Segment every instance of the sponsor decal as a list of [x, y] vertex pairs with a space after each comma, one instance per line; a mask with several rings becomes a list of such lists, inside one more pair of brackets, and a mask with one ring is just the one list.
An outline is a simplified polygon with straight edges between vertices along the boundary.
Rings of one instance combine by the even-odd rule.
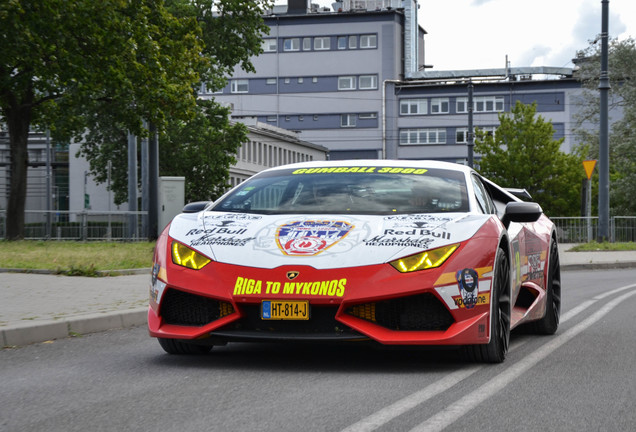
[[254, 239], [253, 237], [245, 238], [239, 238], [231, 236], [227, 236], [208, 234], [210, 235], [205, 235], [191, 241], [189, 246], [200, 246], [205, 245], [212, 246], [216, 245], [221, 246], [237, 246], [241, 247], [246, 245], [250, 241]]
[[159, 263], [155, 263], [152, 268], [151, 277], [151, 281], [152, 285], [155, 285], [157, 280], [158, 275], [161, 268]]
[[388, 167], [319, 167], [317, 168], [308, 168], [298, 169], [292, 172], [292, 174], [320, 174], [343, 173], [384, 173], [395, 174], [399, 173], [404, 174], [409, 174], [420, 175], [424, 174], [429, 170], [421, 168]]
[[470, 309], [478, 304], [478, 282], [479, 284], [478, 273], [473, 269], [467, 268], [457, 272], [456, 276], [460, 291], [463, 307]]
[[338, 242], [346, 236], [355, 226], [343, 221], [315, 220], [308, 220], [306, 221], [296, 221], [279, 226], [275, 235], [277, 244], [279, 248], [285, 255], [294, 256], [310, 256], [317, 255]]
[[410, 236], [430, 236], [443, 239], [450, 240], [451, 236], [450, 232], [444, 231], [417, 228], [417, 229], [406, 230], [386, 229], [384, 231], [384, 235], [394, 235], [399, 236], [403, 235]]
[[240, 235], [246, 233], [248, 229], [244, 228], [235, 229], [224, 227], [213, 227], [215, 228], [199, 229], [192, 229], [185, 233], [185, 236], [202, 235], [219, 234], [236, 235]]
[[237, 277], [234, 287], [233, 295], [291, 295], [314, 296], [344, 297], [347, 279], [338, 279], [322, 281], [300, 282], [289, 282], [265, 281], [256, 279]]
[[401, 227], [406, 226], [410, 226], [414, 225], [418, 228], [422, 228], [426, 227], [431, 224], [437, 225], [441, 223], [452, 221], [455, 218], [438, 216], [427, 214], [406, 214], [402, 215], [396, 215], [386, 216], [382, 219], [389, 221], [395, 221], [403, 224], [395, 225]]
[[424, 249], [427, 249], [434, 239], [429, 238], [422, 238], [418, 237], [414, 238], [408, 237], [391, 237], [383, 235], [379, 235], [363, 241], [366, 246], [375, 246], [412, 247]]
[[542, 263], [541, 258], [541, 253], [536, 253], [528, 255], [528, 272], [527, 279], [532, 280], [539, 279], [543, 277], [543, 272], [541, 268]]
[[455, 305], [459, 308], [465, 308], [470, 309], [476, 306], [489, 304], [490, 300], [490, 293], [481, 293], [476, 296], [474, 304], [473, 303], [471, 307], [466, 304], [461, 296], [456, 296], [452, 297]]
[[151, 282], [149, 290], [149, 298], [151, 303], [153, 302], [158, 304], [161, 298], [163, 292], [167, 284], [161, 280], [166, 280], [166, 268], [161, 267], [159, 263], [155, 263], [152, 268], [151, 277]]

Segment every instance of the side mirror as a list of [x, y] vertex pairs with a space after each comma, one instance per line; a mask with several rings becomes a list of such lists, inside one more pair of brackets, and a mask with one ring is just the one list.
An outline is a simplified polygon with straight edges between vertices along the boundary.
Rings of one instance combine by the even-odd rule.
[[504, 214], [502, 218], [502, 222], [507, 229], [511, 222], [522, 223], [536, 222], [543, 212], [539, 204], [532, 202], [509, 202], [506, 206]]
[[185, 205], [182, 210], [183, 213], [197, 213], [203, 210], [209, 203], [209, 201], [199, 201], [197, 202], [192, 202]]

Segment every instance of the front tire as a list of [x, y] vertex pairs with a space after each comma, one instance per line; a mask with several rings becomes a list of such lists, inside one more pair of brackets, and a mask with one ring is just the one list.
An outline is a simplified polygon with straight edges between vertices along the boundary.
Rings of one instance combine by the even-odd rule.
[[204, 354], [209, 353], [213, 346], [199, 345], [189, 343], [176, 339], [158, 338], [159, 343], [166, 353], [170, 354], [181, 355], [193, 355]]
[[496, 255], [495, 262], [495, 274], [491, 291], [491, 319], [490, 340], [488, 344], [466, 346], [464, 350], [467, 358], [472, 361], [487, 363], [500, 363], [504, 361], [509, 347], [511, 307], [510, 302], [510, 270], [509, 261], [507, 255], [503, 249], [499, 248]]

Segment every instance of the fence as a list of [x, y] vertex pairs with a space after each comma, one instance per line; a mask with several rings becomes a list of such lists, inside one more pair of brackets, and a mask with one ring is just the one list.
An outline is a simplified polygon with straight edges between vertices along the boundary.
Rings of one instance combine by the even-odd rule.
[[[598, 217], [552, 217], [551, 220], [555, 223], [557, 231], [557, 238], [560, 243], [585, 243], [597, 239], [598, 229]], [[636, 216], [615, 216], [610, 218], [610, 241], [615, 242], [632, 242], [636, 241]]]
[[[93, 240], [131, 241], [146, 240], [147, 212], [133, 212], [125, 211], [105, 212], [83, 211], [27, 211], [25, 213], [25, 239], [38, 240], [78, 240], [82, 241]], [[6, 238], [6, 212], [2, 211], [0, 215], [0, 239]]]

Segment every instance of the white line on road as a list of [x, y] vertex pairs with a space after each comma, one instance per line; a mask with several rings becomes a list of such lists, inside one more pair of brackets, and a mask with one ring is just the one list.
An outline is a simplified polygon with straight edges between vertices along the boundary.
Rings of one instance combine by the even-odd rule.
[[440, 431], [457, 420], [465, 416], [467, 411], [474, 408], [503, 389], [522, 374], [541, 361], [564, 344], [600, 320], [619, 304], [628, 298], [636, 294], [636, 291], [631, 291], [609, 302], [598, 311], [583, 321], [544, 345], [500, 374], [496, 378], [470, 393], [411, 430], [411, 432], [427, 432]]
[[[459, 370], [396, 402], [357, 422], [342, 430], [342, 432], [370, 432], [382, 426], [400, 415], [442, 393], [483, 368], [479, 365], [470, 368]], [[585, 302], [561, 316], [561, 325], [571, 319], [601, 299], [635, 287], [636, 284], [615, 289], [595, 297]], [[577, 326], [543, 347], [538, 352], [569, 334]], [[511, 345], [510, 353], [523, 345], [527, 340]], [[585, 328], [581, 328], [577, 333], [569, 336], [569, 340]], [[439, 430], [437, 429], [417, 429], [413, 431], [426, 430]], [[565, 340], [549, 352], [551, 352], [567, 340]], [[426, 427], [427, 421], [418, 427]], [[516, 374], [521, 373], [533, 365], [529, 366]], [[620, 298], [627, 297], [635, 293], [634, 292]], [[482, 389], [474, 391], [478, 393]], [[461, 412], [465, 412], [464, 407]]]
[[447, 390], [476, 372], [482, 368], [482, 366], [474, 366], [469, 368], [456, 371], [401, 400], [384, 408], [354, 424], [344, 429], [342, 432], [364, 432], [374, 430], [388, 422], [394, 418]]

